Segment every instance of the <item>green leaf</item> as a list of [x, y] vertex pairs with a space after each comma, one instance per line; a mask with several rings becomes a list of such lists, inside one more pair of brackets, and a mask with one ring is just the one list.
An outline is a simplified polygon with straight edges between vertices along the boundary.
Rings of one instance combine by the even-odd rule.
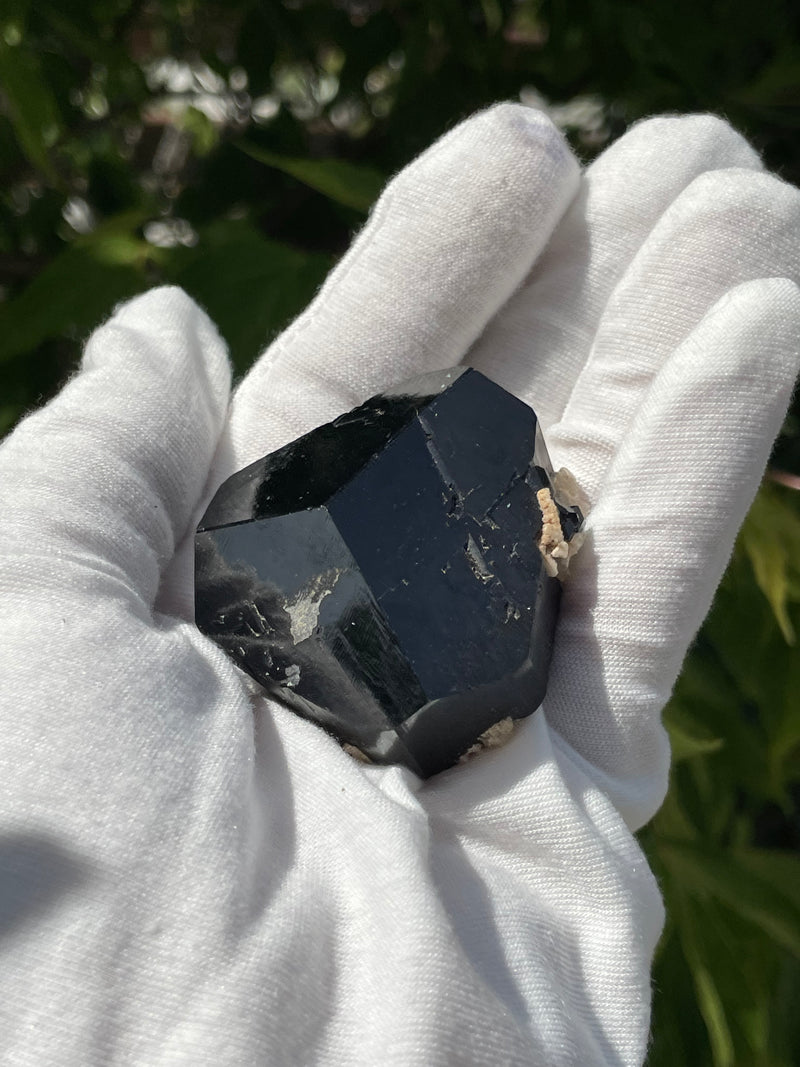
[[708, 1036], [714, 1067], [731, 1067], [735, 1064], [763, 1062], [763, 1051], [768, 1044], [771, 989], [777, 951], [767, 944], [765, 952], [763, 940], [734, 914], [711, 900], [692, 897], [682, 884], [669, 885], [668, 901]]
[[800, 523], [795, 513], [783, 500], [776, 489], [763, 485], [747, 517], [740, 533], [741, 542], [751, 562], [758, 586], [769, 602], [787, 644], [795, 644], [795, 633], [787, 610], [792, 574], [796, 573], [800, 556]]
[[37, 12], [63, 43], [67, 43], [75, 52], [89, 58], [94, 62], [107, 64], [120, 62], [120, 53], [113, 47], [123, 42], [114, 42], [110, 44], [96, 32], [91, 32], [91, 22], [87, 23], [84, 12], [84, 24], [82, 28], [79, 11], [69, 10], [69, 5], [63, 5], [60, 10], [58, 3], [37, 3]]
[[0, 437], [4, 436], [11, 428], [20, 415], [20, 406], [12, 404], [2, 404], [0, 407]]
[[237, 147], [254, 159], [287, 174], [339, 204], [366, 213], [378, 197], [386, 178], [378, 171], [372, 168], [336, 159], [318, 160], [286, 157], [246, 142], [239, 142]]
[[707, 1026], [714, 1056], [715, 1067], [732, 1067], [735, 1061], [734, 1047], [723, 1004], [712, 974], [700, 955], [689, 949], [687, 954], [696, 988], [701, 1011]]
[[772, 59], [768, 65], [763, 66], [753, 80], [737, 88], [733, 95], [735, 99], [753, 107], [764, 108], [776, 105], [780, 107], [797, 106], [800, 102], [800, 90], [797, 74], [800, 57], [800, 49], [794, 40], [783, 41], [780, 50]]
[[48, 150], [58, 138], [60, 130], [60, 119], [55, 99], [44, 81], [37, 55], [25, 44], [22, 27], [14, 20], [9, 19], [0, 24], [0, 84], [7, 100], [8, 111], [19, 145], [30, 163], [51, 181], [56, 181], [56, 175], [48, 155]]
[[[761, 723], [747, 712], [747, 699], [758, 699], [760, 678], [752, 665], [757, 653], [747, 660], [748, 651], [753, 649], [752, 623], [742, 618], [738, 600], [721, 590], [714, 613], [726, 642], [726, 651], [731, 653], [723, 663], [717, 649], [709, 639], [709, 622], [698, 637], [687, 658], [666, 713], [668, 728], [673, 707], [677, 710], [677, 727], [702, 739], [720, 738], [724, 740], [724, 752], [710, 755], [708, 759], [687, 759], [678, 764], [678, 770], [707, 764], [715, 798], [695, 798], [698, 803], [692, 803], [693, 795], [687, 795], [687, 776], [682, 776], [680, 783], [683, 801], [699, 826], [706, 826], [728, 808], [735, 789], [745, 787], [760, 796], [766, 785], [767, 751]], [[748, 689], [744, 688], [738, 676], [732, 676], [727, 669], [729, 659], [749, 670]], [[761, 593], [752, 581], [753, 596], [771, 624], [771, 612]], [[777, 639], [787, 654], [789, 650], [772, 624]], [[737, 656], [740, 633], [745, 651]], [[733, 604], [723, 603], [722, 597], [733, 599]], [[750, 565], [744, 562], [749, 575]], [[750, 644], [745, 641], [749, 632]]]
[[772, 886], [779, 887], [781, 895], [791, 902], [794, 909], [800, 914], [800, 856], [795, 852], [773, 849], [744, 848], [736, 850], [731, 854], [737, 865], [750, 874]]
[[771, 876], [778, 867], [784, 878], [789, 874], [800, 885], [800, 858], [784, 855], [771, 871], [768, 860], [759, 850], [743, 850], [739, 852], [725, 852], [706, 843], [668, 842], [661, 841], [658, 846], [659, 855], [676, 880], [690, 893], [709, 894], [723, 902], [743, 918], [756, 925], [771, 938], [800, 958], [800, 899], [795, 891], [773, 881]]
[[668, 731], [670, 738], [673, 762], [677, 762], [700, 755], [705, 755], [719, 751], [725, 744], [725, 739], [719, 736], [699, 722], [696, 718], [680, 700], [672, 700], [664, 710], [663, 718], [664, 724]]
[[183, 129], [192, 137], [195, 153], [199, 156], [205, 156], [212, 152], [219, 142], [219, 133], [213, 122], [201, 111], [191, 106], [186, 109], [180, 121]]
[[707, 1034], [689, 969], [676, 927], [668, 915], [667, 927], [659, 943], [653, 973], [653, 991], [652, 1042], [646, 1062], [647, 1067], [673, 1067], [690, 1064], [694, 1067], [705, 1067], [710, 1062], [706, 1052]]
[[752, 536], [752, 532], [748, 530], [742, 534], [743, 543], [753, 566], [756, 579], [760, 588], [769, 601], [784, 638], [788, 644], [795, 644], [795, 633], [787, 612], [788, 577], [786, 555], [782, 548], [776, 549], [774, 545], [766, 546]]
[[45, 339], [61, 336], [81, 337], [106, 316], [118, 302], [147, 288], [146, 266], [151, 247], [133, 232], [141, 217], [127, 214], [109, 222], [92, 233], [78, 239], [53, 259], [19, 296], [0, 306], [0, 363], [34, 349]]
[[193, 248], [171, 250], [163, 259], [164, 272], [169, 280], [180, 285], [206, 309], [228, 342], [234, 363], [239, 372], [245, 371], [272, 337], [303, 309], [323, 280], [332, 262], [327, 256], [302, 252], [264, 238], [246, 222], [220, 221], [200, 231], [198, 244]]

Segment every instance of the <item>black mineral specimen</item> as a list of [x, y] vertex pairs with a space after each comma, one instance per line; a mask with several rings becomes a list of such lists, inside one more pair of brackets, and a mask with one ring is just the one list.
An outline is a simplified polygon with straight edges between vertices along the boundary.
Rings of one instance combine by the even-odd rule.
[[272, 695], [379, 763], [402, 763], [426, 778], [454, 764], [494, 723], [531, 714], [544, 697], [561, 588], [560, 580], [549, 573], [539, 547], [543, 512], [536, 491], [551, 490], [566, 543], [582, 524], [581, 511], [555, 500], [551, 466], [536, 416], [529, 407], [473, 369], [458, 368], [404, 383], [248, 466], [222, 484], [201, 521], [196, 538], [196, 619], [199, 626]]

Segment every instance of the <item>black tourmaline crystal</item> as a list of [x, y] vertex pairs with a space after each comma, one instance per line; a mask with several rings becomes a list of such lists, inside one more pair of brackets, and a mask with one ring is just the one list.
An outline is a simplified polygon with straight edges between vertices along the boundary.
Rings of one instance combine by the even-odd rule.
[[[539, 545], [543, 517], [536, 491], [552, 488], [552, 469], [534, 411], [475, 370], [459, 368], [400, 385], [245, 468], [222, 484], [203, 517], [196, 536], [196, 617], [198, 626], [272, 694], [379, 763], [400, 762], [426, 777], [453, 765], [494, 723], [531, 714], [544, 696], [561, 586], [548, 572]], [[565, 542], [581, 524], [581, 511], [556, 501]]]

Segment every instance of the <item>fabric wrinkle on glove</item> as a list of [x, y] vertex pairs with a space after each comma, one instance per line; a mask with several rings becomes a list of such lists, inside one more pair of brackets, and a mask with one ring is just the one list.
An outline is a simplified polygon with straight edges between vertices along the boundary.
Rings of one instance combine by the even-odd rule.
[[[124, 305], [89, 341], [81, 370], [50, 405], [28, 417], [0, 447], [1, 780], [0, 831], [0, 1059], [10, 1064], [437, 1065], [639, 1065], [648, 1042], [651, 958], [664, 919], [657, 887], [632, 834], [657, 810], [666, 789], [669, 749], [658, 717], [715, 590], [786, 408], [798, 365], [800, 193], [764, 172], [756, 155], [724, 122], [707, 116], [653, 119], [636, 125], [583, 173], [557, 130], [536, 111], [507, 103], [478, 114], [447, 134], [390, 183], [363, 230], [309, 307], [268, 350], [231, 397], [226, 347], [205, 314], [179, 289], [157, 289]], [[325, 733], [256, 692], [191, 622], [193, 528], [212, 492], [229, 474], [394, 382], [467, 361], [531, 404], [542, 419], [554, 464], [570, 468], [592, 499], [588, 540], [567, 583], [545, 707], [522, 722], [510, 744], [423, 784], [404, 768], [359, 766]]]

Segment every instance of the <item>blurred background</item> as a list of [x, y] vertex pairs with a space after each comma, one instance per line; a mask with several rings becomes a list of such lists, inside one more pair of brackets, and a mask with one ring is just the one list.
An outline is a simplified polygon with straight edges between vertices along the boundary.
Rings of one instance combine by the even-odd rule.
[[[83, 339], [117, 302], [160, 282], [177, 282], [205, 306], [228, 340], [238, 374], [307, 302], [361, 224], [387, 178], [465, 115], [495, 100], [512, 99], [547, 110], [587, 163], [636, 118], [659, 112], [713, 111], [726, 117], [756, 145], [768, 165], [788, 181], [800, 182], [800, 6], [790, 0], [762, 0], [758, 5], [694, 0], [240, 0], [0, 0], [0, 434], [7, 432], [25, 411], [49, 398], [74, 367]], [[789, 1067], [800, 1062], [800, 660], [796, 647], [800, 595], [800, 404], [789, 415], [710, 616], [690, 654], [666, 716], [676, 754], [671, 791], [662, 811], [641, 836], [666, 896], [669, 918], [656, 963], [651, 1067]]]

